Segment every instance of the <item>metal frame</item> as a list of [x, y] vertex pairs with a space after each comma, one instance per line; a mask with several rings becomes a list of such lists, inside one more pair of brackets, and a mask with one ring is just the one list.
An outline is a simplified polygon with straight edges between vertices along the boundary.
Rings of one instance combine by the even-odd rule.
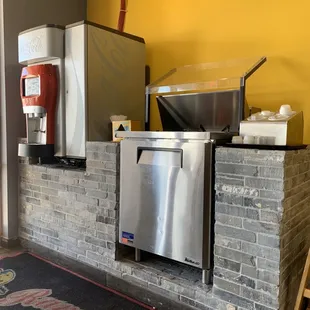
[[[243, 83], [244, 85], [240, 87], [239, 96], [239, 118], [240, 122], [244, 119], [245, 115], [244, 114], [244, 110], [246, 91], [245, 81], [242, 81], [241, 84]], [[243, 79], [242, 77], [241, 79]], [[239, 126], [240, 128], [240, 125]]]
[[[6, 147], [7, 147], [5, 138], [3, 139], [6, 135], [5, 119], [6, 119], [5, 107], [6, 103], [5, 86], [5, 59], [4, 36], [4, 15], [3, 0], [0, 0], [0, 102], [1, 100], [0, 115], [1, 137], [0, 144], [1, 150], [0, 155], [1, 163], [1, 176], [0, 199], [1, 203], [0, 208], [0, 232], [3, 236], [3, 224], [7, 227], [7, 220], [4, 224], [3, 216], [4, 212], [8, 213], [6, 209], [10, 206], [7, 203], [6, 195], [8, 195], [7, 186], [8, 182], [4, 172], [3, 171], [5, 160], [6, 155], [5, 154]], [[8, 227], [4, 233], [5, 237], [9, 237], [8, 232]], [[17, 216], [14, 220], [18, 221]]]
[[[213, 236], [212, 232], [214, 229], [214, 217], [212, 216], [213, 210], [215, 207], [213, 204], [213, 192], [212, 194], [213, 186], [213, 179], [212, 175], [213, 167], [213, 150], [214, 146], [211, 140], [211, 143], [206, 143], [205, 148], [205, 162], [204, 185], [204, 196], [203, 225], [203, 230], [202, 258], [203, 265], [202, 266], [202, 283], [207, 284], [211, 283], [212, 267], [213, 259]], [[209, 238], [209, 242], [205, 242], [205, 238]], [[212, 163], [212, 166], [209, 164]]]
[[221, 132], [183, 132], [179, 131], [179, 132], [158, 131], [158, 132], [154, 131], [150, 132], [140, 131], [119, 131], [115, 133], [117, 138], [140, 139], [161, 139], [184, 140], [217, 140], [221, 141], [224, 140], [231, 139], [232, 135], [233, 134]]
[[262, 66], [267, 60], [267, 58], [266, 57], [262, 57], [253, 67], [244, 74], [244, 77], [243, 75], [244, 80], [246, 80]]
[[[147, 91], [146, 93], [146, 99], [145, 112], [145, 131], [149, 131], [150, 129], [150, 95]], [[145, 85], [147, 86], [150, 82], [150, 67], [147, 65], [145, 68]]]
[[266, 57], [262, 57], [257, 63], [253, 65], [253, 67], [248, 70], [240, 79], [240, 87], [239, 106], [239, 116], [241, 122], [245, 117], [244, 113], [244, 109], [246, 93], [246, 83], [247, 79], [253, 75], [267, 60], [267, 58]]

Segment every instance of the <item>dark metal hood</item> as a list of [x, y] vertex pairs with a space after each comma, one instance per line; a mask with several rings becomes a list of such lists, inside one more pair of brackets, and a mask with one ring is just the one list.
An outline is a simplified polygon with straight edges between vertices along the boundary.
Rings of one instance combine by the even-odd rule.
[[158, 96], [157, 101], [163, 128], [164, 131], [223, 131], [238, 132], [239, 125], [241, 121], [239, 111], [239, 104], [240, 90], [232, 90], [230, 91], [226, 91], [211, 93], [206, 93], [188, 94], [164, 96]]

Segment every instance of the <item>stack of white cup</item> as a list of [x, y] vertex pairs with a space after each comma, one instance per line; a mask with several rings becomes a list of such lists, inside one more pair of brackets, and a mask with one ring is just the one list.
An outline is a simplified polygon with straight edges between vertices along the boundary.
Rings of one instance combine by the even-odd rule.
[[255, 145], [253, 144], [260, 145], [274, 145], [275, 143], [275, 137], [257, 136], [253, 136], [245, 135], [244, 137], [240, 136], [234, 136], [232, 139], [232, 143], [235, 144], [244, 144]]

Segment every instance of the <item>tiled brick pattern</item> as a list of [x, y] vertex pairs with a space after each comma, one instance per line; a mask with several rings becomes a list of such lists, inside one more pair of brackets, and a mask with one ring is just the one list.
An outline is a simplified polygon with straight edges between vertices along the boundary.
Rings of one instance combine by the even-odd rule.
[[293, 309], [297, 292], [299, 287], [303, 264], [310, 245], [310, 233], [309, 229], [310, 223], [310, 152], [301, 151], [296, 153], [290, 154], [286, 159], [287, 164], [285, 170], [286, 175], [285, 184], [287, 188], [285, 195], [285, 200], [283, 204], [283, 213], [281, 225], [281, 230], [280, 247], [281, 251], [280, 274], [280, 304], [283, 305], [282, 309]]
[[292, 309], [309, 243], [310, 189], [310, 150], [282, 152], [223, 148], [218, 148], [216, 152], [216, 167], [215, 248], [214, 286], [211, 292], [209, 286], [202, 284], [199, 276], [195, 278], [190, 270], [177, 270], [169, 265], [158, 262], [136, 263], [125, 259], [119, 260], [119, 247], [117, 242], [119, 197], [119, 145], [112, 143], [100, 143], [92, 142], [87, 144], [87, 168], [83, 171], [30, 165], [27, 159], [20, 160], [20, 235], [24, 245], [34, 243], [61, 253], [86, 264], [108, 272], [129, 282], [144, 287], [169, 298], [200, 309], [226, 310], [228, 304], [236, 306], [238, 310], [253, 309], [261, 310], [282, 309]]
[[20, 237], [32, 241], [76, 259], [89, 262], [100, 255], [100, 262], [104, 264], [114, 261], [116, 256], [117, 224], [118, 219], [119, 183], [119, 145], [111, 143], [87, 143], [87, 171], [72, 169], [57, 168], [47, 166], [29, 165], [27, 159], [22, 159], [20, 165]]
[[292, 309], [295, 299], [306, 254], [309, 247], [310, 223], [310, 150], [290, 151], [265, 151], [225, 148], [218, 148], [216, 152], [216, 168], [215, 245], [214, 249], [215, 257], [214, 280], [213, 293], [215, 297], [237, 306], [242, 309], [258, 309], [262, 310], [277, 309]]
[[[20, 236], [25, 247], [31, 248], [33, 243], [58, 252], [81, 262], [112, 274], [138, 286], [142, 286], [173, 300], [205, 310], [212, 309], [205, 305], [208, 299], [208, 303], [219, 303], [210, 299], [210, 286], [202, 285], [199, 276], [199, 280], [191, 278], [188, 270], [175, 269], [172, 265], [167, 264], [147, 266], [143, 263], [137, 263], [124, 259], [117, 261], [120, 255], [119, 246], [117, 242], [118, 235], [119, 187], [119, 145], [113, 143], [89, 142], [87, 146], [87, 157], [86, 170], [76, 170], [34, 165], [30, 165], [28, 159], [20, 159]], [[196, 281], [196, 285], [192, 284]]]

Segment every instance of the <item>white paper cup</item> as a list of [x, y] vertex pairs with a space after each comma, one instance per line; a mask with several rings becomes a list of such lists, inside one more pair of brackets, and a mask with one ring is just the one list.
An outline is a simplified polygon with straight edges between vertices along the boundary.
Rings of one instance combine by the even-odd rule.
[[246, 135], [245, 137], [244, 135], [243, 143], [246, 144], [254, 144], [255, 142], [254, 136], [252, 136]]
[[280, 113], [282, 115], [288, 116], [292, 114], [292, 110], [290, 105], [282, 105], [280, 108], [279, 114]]
[[235, 144], [243, 144], [243, 137], [241, 136], [234, 136], [232, 139], [232, 143]]

